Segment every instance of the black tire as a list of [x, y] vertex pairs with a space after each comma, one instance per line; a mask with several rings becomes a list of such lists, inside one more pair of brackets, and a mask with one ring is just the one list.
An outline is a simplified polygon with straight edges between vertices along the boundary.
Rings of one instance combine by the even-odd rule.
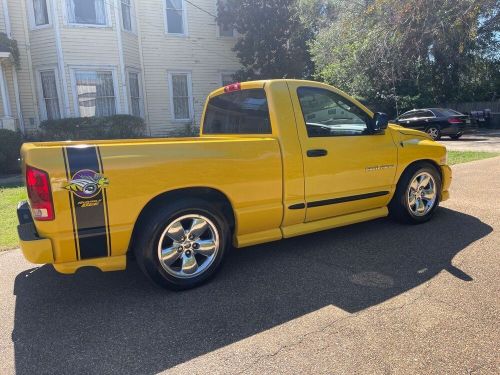
[[[214, 206], [202, 200], [196, 199], [188, 199], [161, 205], [143, 221], [139, 225], [133, 244], [133, 250], [138, 266], [150, 280], [161, 287], [173, 290], [184, 290], [196, 287], [208, 281], [220, 268], [226, 251], [230, 244], [230, 228], [224, 215]], [[218, 249], [209, 266], [198, 275], [187, 278], [177, 277], [166, 271], [159, 259], [158, 246], [164, 232], [177, 219], [188, 215], [197, 215], [208, 219], [218, 233]], [[186, 253], [181, 253], [179, 260], [181, 262]], [[194, 246], [191, 256], [195, 257]]]
[[453, 140], [457, 140], [461, 138], [463, 134], [457, 134], [455, 135], [450, 135], [450, 138]]
[[[440, 175], [434, 166], [428, 163], [422, 162], [411, 166], [403, 173], [397, 185], [395, 193], [389, 205], [389, 213], [390, 217], [400, 222], [410, 224], [418, 224], [423, 223], [431, 219], [435, 211], [439, 204], [441, 197], [441, 188], [442, 184]], [[427, 171], [434, 178], [435, 184], [435, 190], [436, 198], [433, 205], [424, 216], [418, 216], [413, 213], [408, 201], [407, 196], [409, 193], [410, 185], [417, 175]]]
[[441, 130], [439, 126], [437, 125], [429, 125], [425, 130], [425, 131], [428, 135], [432, 137], [432, 139], [437, 141], [437, 140], [441, 139]]

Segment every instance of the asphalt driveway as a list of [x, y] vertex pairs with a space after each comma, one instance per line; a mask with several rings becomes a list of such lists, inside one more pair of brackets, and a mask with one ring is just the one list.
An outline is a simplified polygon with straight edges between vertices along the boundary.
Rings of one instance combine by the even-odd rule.
[[164, 371], [187, 374], [223, 373], [266, 374], [286, 373], [365, 374], [482, 374], [500, 372], [500, 233], [500, 157], [455, 166], [451, 200], [443, 204], [433, 221], [419, 226], [403, 226], [384, 219], [274, 243], [231, 252], [223, 269], [212, 283], [188, 292], [176, 293], [160, 290], [150, 285], [133, 264], [126, 272], [104, 273], [88, 269], [71, 276], [58, 275], [50, 266], [36, 267], [25, 262], [17, 250], [0, 253], [0, 373], [150, 374]]
[[500, 152], [500, 129], [482, 129], [472, 134], [465, 134], [458, 140], [453, 140], [448, 137], [442, 137], [439, 142], [446, 146], [448, 150], [457, 151], [477, 151], [496, 152]]

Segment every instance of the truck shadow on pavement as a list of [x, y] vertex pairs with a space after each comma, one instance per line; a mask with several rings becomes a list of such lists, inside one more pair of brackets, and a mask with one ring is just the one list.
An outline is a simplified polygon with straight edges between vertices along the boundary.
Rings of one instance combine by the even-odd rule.
[[442, 207], [431, 222], [418, 226], [405, 226], [383, 219], [306, 236], [230, 252], [223, 268], [214, 281], [194, 290], [178, 293], [161, 290], [151, 285], [132, 262], [126, 272], [103, 273], [91, 269], [83, 270], [72, 276], [58, 275], [50, 265], [32, 269], [18, 275], [15, 282], [16, 308], [13, 338], [17, 373], [156, 373], [327, 306], [332, 305], [352, 313], [383, 302], [424, 283], [445, 269], [464, 282], [472, 280], [473, 275], [468, 275], [450, 264], [454, 256], [469, 245], [490, 233], [492, 228], [474, 217]]

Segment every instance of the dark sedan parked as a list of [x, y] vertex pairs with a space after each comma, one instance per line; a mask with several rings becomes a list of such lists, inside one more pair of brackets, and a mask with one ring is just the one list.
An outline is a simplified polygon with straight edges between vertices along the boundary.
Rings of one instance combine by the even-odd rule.
[[439, 139], [443, 136], [448, 136], [453, 139], [458, 139], [465, 133], [469, 132], [471, 122], [469, 116], [463, 114], [452, 109], [438, 108], [429, 108], [425, 109], [415, 109], [404, 113], [395, 120], [396, 123], [402, 126], [419, 130], [426, 132], [429, 135], [435, 140]]

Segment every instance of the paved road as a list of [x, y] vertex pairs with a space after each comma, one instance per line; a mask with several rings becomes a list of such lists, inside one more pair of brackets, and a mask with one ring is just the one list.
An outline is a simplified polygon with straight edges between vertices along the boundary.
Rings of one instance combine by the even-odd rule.
[[452, 140], [448, 137], [443, 137], [439, 142], [445, 145], [448, 150], [465, 151], [477, 151], [500, 152], [500, 130], [492, 130], [480, 130], [473, 134], [467, 134], [463, 136], [458, 140]]
[[500, 263], [500, 205], [498, 188], [500, 181], [500, 157], [456, 166], [451, 199], [443, 205], [432, 222], [413, 227], [400, 225], [385, 219], [232, 252], [218, 278], [206, 286], [183, 293], [166, 292], [152, 287], [133, 265], [128, 271], [103, 274], [89, 269], [72, 276], [57, 275], [49, 265], [37, 268], [25, 262], [17, 251], [0, 253], [0, 373], [148, 374], [166, 371], [176, 374], [275, 374], [279, 373], [370, 374], [491, 374], [500, 372]]

